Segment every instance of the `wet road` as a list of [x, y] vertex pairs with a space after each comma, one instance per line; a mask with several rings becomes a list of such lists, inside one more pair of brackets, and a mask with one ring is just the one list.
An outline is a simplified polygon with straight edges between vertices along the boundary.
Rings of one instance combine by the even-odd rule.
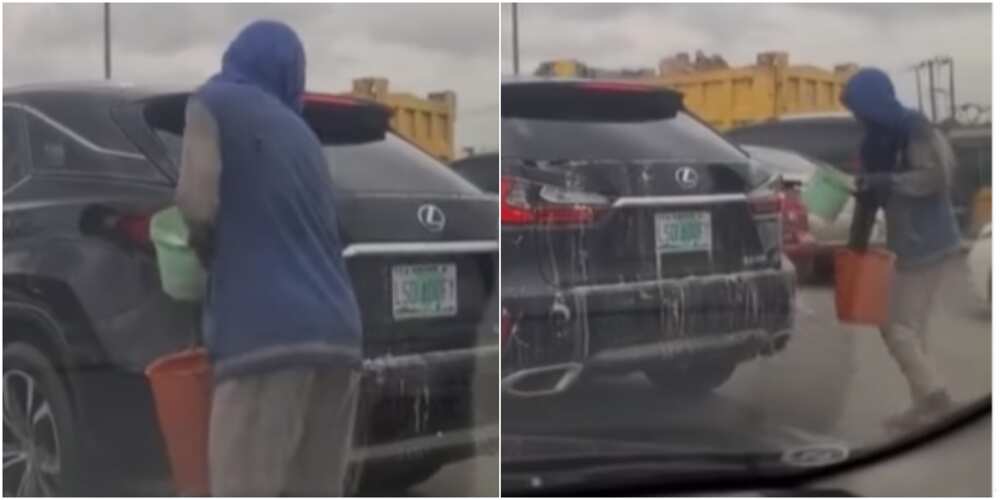
[[[723, 449], [752, 446], [755, 439], [766, 439], [769, 443], [836, 442], [853, 445], [887, 438], [881, 421], [887, 416], [905, 409], [909, 403], [906, 385], [875, 329], [851, 327], [837, 323], [830, 286], [812, 286], [799, 289], [797, 333], [786, 350], [771, 358], [763, 358], [741, 365], [727, 383], [708, 397], [682, 401], [660, 394], [640, 375], [589, 380], [563, 396], [544, 400], [503, 400], [503, 433], [547, 434], [555, 430], [581, 436], [605, 437], [619, 433], [676, 444], [690, 438], [694, 445]], [[978, 305], [970, 286], [963, 258], [952, 261], [931, 322], [931, 351], [956, 399], [966, 400], [990, 393], [990, 319], [983, 305]]]

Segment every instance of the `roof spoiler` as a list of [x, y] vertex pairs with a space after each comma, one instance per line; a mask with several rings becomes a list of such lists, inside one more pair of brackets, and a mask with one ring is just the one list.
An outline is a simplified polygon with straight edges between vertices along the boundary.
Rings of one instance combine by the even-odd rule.
[[[323, 144], [354, 144], [382, 140], [390, 129], [390, 120], [394, 112], [389, 108], [373, 101], [347, 96], [309, 93], [304, 97], [303, 117]], [[181, 136], [184, 128], [186, 102], [191, 93], [185, 92], [154, 97], [143, 100], [145, 104], [143, 112], [147, 121], [155, 127]]]
[[647, 121], [673, 118], [683, 107], [682, 95], [675, 91], [661, 87], [626, 81], [595, 81], [549, 81], [516, 83], [502, 86], [502, 99], [501, 114], [503, 118], [548, 119], [570, 121]]

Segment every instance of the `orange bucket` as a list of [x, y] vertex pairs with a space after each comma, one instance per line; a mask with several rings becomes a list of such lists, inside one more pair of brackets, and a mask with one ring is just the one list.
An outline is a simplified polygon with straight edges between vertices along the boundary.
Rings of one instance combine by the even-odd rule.
[[890, 304], [890, 289], [894, 275], [895, 255], [889, 251], [869, 249], [863, 253], [848, 249], [838, 249], [835, 253], [835, 287], [836, 307], [839, 320], [844, 323], [878, 326], [888, 323]]
[[193, 349], [161, 357], [149, 365], [145, 372], [152, 388], [161, 430], [165, 440], [174, 483], [178, 493], [187, 496], [207, 496], [209, 492], [208, 455], [208, 438], [212, 384], [209, 360], [205, 349]]

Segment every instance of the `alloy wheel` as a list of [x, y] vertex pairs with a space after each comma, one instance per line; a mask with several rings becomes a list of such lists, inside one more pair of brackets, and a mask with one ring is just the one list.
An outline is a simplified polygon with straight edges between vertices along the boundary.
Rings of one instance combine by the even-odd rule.
[[53, 496], [57, 494], [58, 481], [62, 467], [62, 460], [59, 430], [48, 398], [41, 391], [40, 384], [33, 375], [25, 371], [13, 369], [3, 373], [3, 492], [5, 496]]

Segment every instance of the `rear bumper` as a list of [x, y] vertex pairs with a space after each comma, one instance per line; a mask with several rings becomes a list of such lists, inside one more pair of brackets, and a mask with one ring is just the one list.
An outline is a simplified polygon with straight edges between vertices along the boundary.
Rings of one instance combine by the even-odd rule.
[[362, 395], [358, 414], [357, 458], [367, 460], [402, 459], [445, 454], [455, 459], [471, 456], [495, 445], [496, 433], [492, 431], [498, 423], [497, 371], [499, 350], [496, 344], [466, 348], [398, 356], [385, 356], [365, 360]]
[[792, 331], [795, 278], [793, 267], [787, 261], [781, 270], [765, 270], [726, 275], [601, 286], [579, 287], [533, 294], [522, 288], [516, 294], [504, 295], [503, 304], [513, 320], [512, 334], [503, 349], [501, 388], [506, 394], [517, 396], [541, 396], [565, 391], [586, 371], [625, 371], [655, 362], [670, 362], [706, 353], [731, 350], [745, 352], [747, 358], [780, 350]]

